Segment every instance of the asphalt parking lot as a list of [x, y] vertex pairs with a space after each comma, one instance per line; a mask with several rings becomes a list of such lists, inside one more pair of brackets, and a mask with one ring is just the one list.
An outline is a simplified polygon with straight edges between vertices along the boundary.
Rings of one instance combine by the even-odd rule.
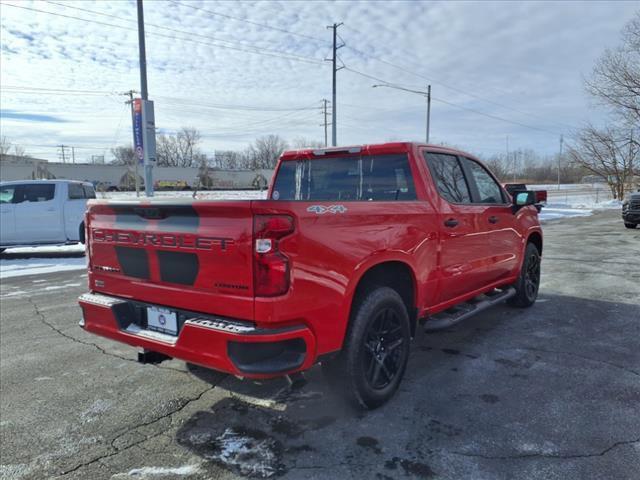
[[11, 278], [2, 282], [0, 328], [0, 477], [10, 479], [124, 479], [131, 478], [222, 479], [243, 477], [299, 479], [398, 479], [637, 479], [640, 468], [640, 230], [625, 230], [617, 211], [546, 223], [542, 284], [539, 302], [528, 311], [499, 306], [441, 333], [421, 334], [415, 340], [406, 378], [392, 402], [373, 412], [354, 411], [329, 389], [317, 367], [307, 374], [307, 385], [291, 387], [284, 379], [258, 384], [200, 369], [174, 360], [155, 366], [137, 364], [135, 349], [86, 334], [77, 325], [81, 313], [75, 299], [85, 291], [83, 271]]

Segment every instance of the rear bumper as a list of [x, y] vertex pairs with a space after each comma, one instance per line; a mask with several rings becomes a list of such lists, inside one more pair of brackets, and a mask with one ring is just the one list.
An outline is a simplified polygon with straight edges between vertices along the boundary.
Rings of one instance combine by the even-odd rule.
[[306, 326], [292, 326], [266, 329], [257, 327], [251, 323], [191, 312], [177, 310], [180, 327], [177, 336], [146, 330], [146, 307], [154, 305], [101, 294], [86, 293], [78, 299], [83, 312], [83, 319], [80, 324], [86, 331], [124, 343], [227, 373], [254, 378], [265, 378], [283, 375], [307, 369], [316, 361], [316, 342], [313, 333]]

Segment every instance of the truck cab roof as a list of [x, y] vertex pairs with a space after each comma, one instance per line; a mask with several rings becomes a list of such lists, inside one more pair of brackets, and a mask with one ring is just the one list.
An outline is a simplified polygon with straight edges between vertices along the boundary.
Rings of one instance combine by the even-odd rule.
[[429, 144], [421, 142], [386, 142], [388, 143], [370, 144], [365, 144], [348, 146], [317, 148], [310, 148], [295, 150], [285, 151], [280, 158], [284, 161], [302, 158], [321, 158], [330, 155], [354, 155], [358, 154], [373, 155], [379, 155], [397, 153], [407, 153], [418, 148], [424, 147], [431, 151], [464, 156], [477, 159], [474, 155], [468, 153], [457, 149], [440, 145]]

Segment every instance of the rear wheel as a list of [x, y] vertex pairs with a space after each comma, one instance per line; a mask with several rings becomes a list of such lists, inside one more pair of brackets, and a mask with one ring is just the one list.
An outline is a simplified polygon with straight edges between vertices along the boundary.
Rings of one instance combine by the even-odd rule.
[[536, 246], [532, 243], [528, 243], [525, 252], [522, 268], [518, 280], [513, 286], [516, 290], [516, 294], [508, 300], [509, 304], [520, 308], [529, 307], [534, 304], [537, 298], [540, 281], [540, 271], [541, 261], [540, 254]]
[[631, 223], [629, 223], [625, 222], [624, 224], [626, 228], [631, 229], [635, 229], [637, 226], [637, 224]]
[[323, 365], [323, 370], [333, 386], [341, 389], [348, 399], [358, 406], [371, 409], [381, 406], [393, 396], [401, 381], [405, 371], [409, 354], [410, 334], [410, 323], [408, 313], [400, 295], [393, 289], [386, 287], [379, 287], [367, 294], [357, 307], [352, 319], [343, 350], [335, 360]]

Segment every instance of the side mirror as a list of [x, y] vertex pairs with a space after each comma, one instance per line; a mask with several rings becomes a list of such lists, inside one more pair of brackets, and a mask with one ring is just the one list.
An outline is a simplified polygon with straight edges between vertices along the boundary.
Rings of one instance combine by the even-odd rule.
[[520, 191], [515, 193], [513, 199], [513, 205], [518, 208], [530, 205], [534, 205], [536, 202], [536, 196], [534, 191]]

